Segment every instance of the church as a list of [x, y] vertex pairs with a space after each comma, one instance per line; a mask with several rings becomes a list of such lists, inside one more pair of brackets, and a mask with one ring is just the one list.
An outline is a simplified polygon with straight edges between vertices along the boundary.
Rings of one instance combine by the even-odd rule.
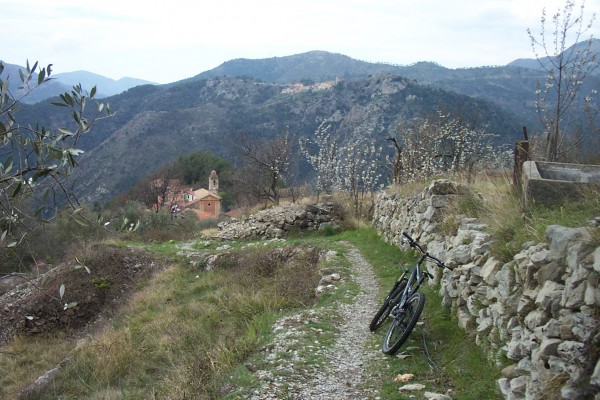
[[161, 180], [159, 179], [150, 184], [154, 187], [164, 187], [164, 194], [158, 196], [157, 201], [152, 208], [157, 210], [161, 208], [170, 210], [171, 214], [174, 216], [180, 215], [183, 211], [188, 210], [195, 213], [199, 219], [218, 218], [221, 212], [221, 198], [218, 194], [219, 186], [219, 181], [217, 173], [214, 169], [209, 175], [208, 189], [202, 188], [195, 190], [191, 188], [184, 188], [178, 179]]
[[219, 183], [217, 172], [213, 170], [209, 177], [208, 189], [201, 188], [194, 191], [190, 190], [184, 190], [183, 197], [183, 203], [181, 209], [193, 211], [198, 215], [199, 219], [216, 218], [220, 215], [221, 209], [221, 197], [218, 195]]

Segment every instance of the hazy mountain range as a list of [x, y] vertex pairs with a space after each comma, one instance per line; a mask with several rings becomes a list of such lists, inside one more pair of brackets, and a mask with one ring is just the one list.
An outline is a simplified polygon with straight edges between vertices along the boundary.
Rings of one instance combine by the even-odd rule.
[[[296, 139], [312, 134], [322, 121], [329, 121], [336, 135], [345, 140], [360, 140], [370, 135], [385, 145], [386, 137], [402, 134], [397, 130], [400, 121], [430, 116], [439, 110], [465, 118], [474, 126], [487, 126], [489, 131], [498, 133], [498, 144], [514, 145], [514, 140], [521, 137], [522, 125], [535, 132], [537, 120], [534, 107], [536, 82], [545, 80], [541, 68], [530, 68], [527, 60], [517, 60], [508, 65], [459, 69], [449, 69], [431, 62], [422, 62], [407, 66], [363, 62], [343, 55], [314, 50], [303, 54], [258, 60], [241, 59], [231, 60], [212, 70], [203, 72], [191, 78], [165, 85], [145, 85], [133, 87], [105, 99], [116, 115], [102, 121], [78, 145], [87, 152], [82, 156], [77, 178], [81, 196], [85, 199], [104, 201], [134, 184], [143, 177], [180, 156], [201, 150], [209, 151], [235, 163], [236, 157], [236, 137], [241, 134], [266, 139], [287, 132]], [[19, 113], [19, 121], [37, 122], [51, 128], [68, 124], [68, 117], [46, 102], [24, 106]], [[101, 76], [83, 73], [58, 74], [52, 84], [69, 84], [80, 80], [85, 87], [94, 82], [102, 94]], [[600, 86], [600, 78], [594, 76], [588, 84]], [[136, 81], [125, 80], [124, 87]], [[112, 91], [119, 86], [113, 80]]]
[[[442, 83], [446, 81], [473, 75], [473, 70], [492, 71], [505, 67], [519, 67], [536, 71], [542, 71], [550, 65], [552, 57], [521, 59], [517, 59], [503, 66], [487, 66], [457, 69], [446, 68], [434, 62], [421, 62], [404, 66], [382, 63], [373, 63], [356, 60], [344, 55], [322, 51], [312, 51], [306, 53], [289, 56], [263, 59], [236, 59], [228, 61], [213, 69], [174, 83], [179, 83], [218, 76], [240, 76], [249, 77], [271, 83], [286, 84], [303, 81], [324, 81], [338, 78], [349, 79], [359, 79], [383, 73], [389, 73], [406, 77], [428, 84]], [[136, 86], [156, 83], [131, 77], [126, 77], [116, 80], [88, 71], [76, 71], [51, 75], [54, 79], [51, 85], [45, 85], [23, 101], [31, 104], [59, 94], [79, 83], [86, 89], [97, 85], [99, 97], [106, 97], [118, 94]], [[0, 78], [11, 76], [11, 87], [18, 87], [18, 70], [25, 67], [4, 63], [5, 69]], [[593, 39], [591, 49], [593, 53], [600, 55], [600, 39]], [[581, 42], [569, 48], [567, 52], [581, 51], [588, 42]], [[595, 74], [600, 76], [600, 70], [595, 70]]]
[[[58, 95], [71, 90], [72, 86], [81, 83], [82, 87], [87, 88], [91, 88], [97, 86], [99, 98], [107, 97], [118, 94], [131, 88], [136, 86], [155, 83], [139, 79], [127, 77], [116, 80], [109, 78], [87, 71], [77, 71], [64, 73], [51, 74], [52, 80], [38, 88], [22, 100], [24, 104], [33, 104]], [[2, 62], [4, 66], [4, 70], [0, 77], [3, 80], [9, 77], [9, 85], [14, 95], [18, 95], [23, 91], [18, 89], [22, 84], [19, 75], [19, 69], [25, 71], [25, 67], [13, 64]]]

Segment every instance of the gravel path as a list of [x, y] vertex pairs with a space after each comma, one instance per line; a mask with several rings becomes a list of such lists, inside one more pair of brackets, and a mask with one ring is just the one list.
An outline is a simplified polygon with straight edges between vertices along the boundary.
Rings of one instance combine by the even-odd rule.
[[314, 309], [280, 319], [275, 325], [273, 330], [276, 334], [274, 341], [265, 351], [265, 357], [270, 365], [269, 371], [260, 370], [253, 372], [262, 382], [261, 388], [255, 391], [251, 398], [257, 400], [282, 399], [378, 399], [379, 395], [375, 389], [364, 388], [364, 384], [367, 380], [365, 366], [376, 357], [381, 356], [380, 350], [375, 348], [367, 348], [370, 337], [368, 326], [377, 305], [378, 283], [371, 266], [354, 246], [344, 243], [348, 248], [346, 256], [352, 265], [353, 278], [359, 286], [360, 292], [351, 303], [340, 303], [338, 310], [340, 321], [333, 345], [321, 346], [318, 340], [308, 346], [304, 340], [309, 330], [312, 336], [321, 332], [313, 327], [323, 320], [328, 319], [327, 310]]

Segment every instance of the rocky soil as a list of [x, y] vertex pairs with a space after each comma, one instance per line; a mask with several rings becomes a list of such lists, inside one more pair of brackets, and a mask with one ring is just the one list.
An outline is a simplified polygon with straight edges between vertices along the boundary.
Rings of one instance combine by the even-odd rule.
[[[298, 343], [308, 334], [309, 326], [330, 317], [325, 309], [313, 309], [280, 319], [273, 327], [275, 337], [272, 343], [263, 351], [265, 359], [269, 361], [269, 371], [261, 370], [253, 371], [262, 383], [261, 388], [252, 393], [251, 399], [260, 400], [288, 398], [293, 399], [379, 399], [377, 388], [369, 388], [366, 365], [376, 357], [381, 355], [380, 349], [367, 347], [370, 337], [368, 326], [377, 305], [378, 284], [371, 266], [356, 248], [346, 243], [349, 249], [348, 257], [352, 264], [353, 277], [360, 289], [360, 294], [350, 303], [339, 304], [338, 317], [341, 321], [338, 330], [335, 334], [333, 346], [322, 346], [317, 342], [307, 347], [298, 347]], [[323, 361], [319, 363], [306, 363], [307, 357], [315, 357]], [[252, 370], [253, 366], [246, 366]]]
[[[33, 335], [58, 331], [72, 332], [75, 336], [91, 329], [98, 323], [112, 315], [138, 287], [138, 283], [165, 266], [164, 262], [151, 255], [140, 250], [107, 246], [97, 246], [82, 260], [83, 264], [68, 263], [40, 274], [19, 275], [18, 280], [23, 282], [0, 295], [0, 345], [7, 343], [15, 333], [29, 334]], [[64, 290], [62, 298], [60, 294], [64, 284]]]
[[332, 202], [304, 206], [297, 204], [273, 207], [259, 212], [241, 220], [235, 219], [220, 223], [217, 237], [226, 240], [267, 238], [281, 238], [286, 236], [291, 232], [311, 231], [337, 227], [343, 218], [341, 207]]

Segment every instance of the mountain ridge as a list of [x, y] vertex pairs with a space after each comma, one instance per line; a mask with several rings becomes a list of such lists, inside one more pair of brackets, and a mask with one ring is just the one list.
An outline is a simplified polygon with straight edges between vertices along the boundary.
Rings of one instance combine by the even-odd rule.
[[[556, 56], [546, 56], [544, 57], [540, 57], [539, 60], [535, 58], [531, 59], [527, 58], [522, 58], [514, 60], [506, 65], [508, 66], [514, 66], [526, 68], [543, 71], [551, 67], [554, 60], [556, 60]], [[565, 52], [569, 55], [576, 57], [578, 52], [585, 51], [589, 42], [591, 53], [597, 54], [597, 59], [600, 55], [600, 39], [591, 39], [591, 42], [586, 41], [580, 42], [566, 49]], [[595, 74], [600, 76], [600, 70], [596, 70]]]
[[80, 83], [84, 88], [96, 86], [101, 97], [107, 97], [118, 94], [133, 87], [150, 84], [152, 85], [156, 85], [156, 83], [140, 79], [129, 77], [123, 77], [117, 80], [112, 79], [104, 76], [87, 71], [81, 70], [77, 71], [55, 74], [51, 75], [60, 82], [69, 86], [72, 86]]
[[[511, 75], [527, 75], [526, 82], [521, 82], [510, 90], [518, 92], [511, 94], [521, 98], [525, 95], [524, 90], [531, 87], [531, 81], [544, 79], [543, 68], [548, 68], [553, 58], [548, 57], [514, 60], [503, 66], [485, 66], [451, 69], [432, 61], [421, 61], [406, 65], [398, 65], [380, 62], [376, 63], [358, 60], [343, 54], [319, 50], [315, 50], [292, 55], [259, 59], [240, 58], [229, 60], [210, 70], [204, 71], [192, 77], [165, 84], [170, 86], [217, 76], [244, 76], [276, 84], [290, 84], [298, 82], [319, 82], [340, 79], [364, 79], [374, 75], [389, 73], [410, 78], [426, 84], [431, 84], [463, 94], [474, 96], [481, 96], [495, 102], [498, 95], [485, 96], [485, 92], [461, 88], [455, 80], [468, 80], [479, 75], [497, 75], [492, 79], [507, 78], [507, 68], [516, 68]], [[73, 85], [81, 83], [84, 88], [98, 87], [98, 97], [107, 97], [121, 93], [133, 87], [143, 85], [157, 85], [156, 83], [136, 78], [126, 77], [116, 80], [92, 72], [79, 70], [71, 72], [53, 74], [54, 83], [38, 90], [33, 94], [24, 99], [25, 103], [31, 104], [59, 94], [70, 89]], [[13, 80], [18, 76], [17, 69], [22, 67], [12, 64], [5, 63], [5, 71], [12, 71]], [[600, 39], [593, 39], [591, 43], [593, 52], [600, 58]], [[586, 40], [569, 47], [566, 52], [578, 51], [588, 44]], [[522, 115], [517, 108], [504, 102], [503, 106]], [[10, 82], [13, 87], [21, 82]], [[528, 72], [517, 72], [519, 68]], [[600, 77], [600, 69], [595, 74]]]

